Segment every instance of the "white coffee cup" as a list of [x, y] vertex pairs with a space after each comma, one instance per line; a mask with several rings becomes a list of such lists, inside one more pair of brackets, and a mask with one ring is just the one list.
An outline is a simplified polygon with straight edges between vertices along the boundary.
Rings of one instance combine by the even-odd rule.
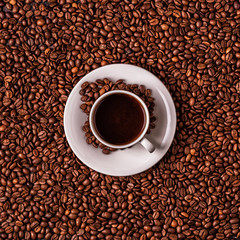
[[[116, 149], [122, 149], [130, 147], [138, 143], [140, 143], [145, 149], [151, 153], [155, 150], [155, 146], [146, 138], [145, 137], [147, 131], [149, 127], [150, 122], [150, 118], [148, 109], [146, 105], [141, 98], [136, 95], [133, 93], [127, 91], [121, 90], [113, 90], [104, 94], [97, 99], [93, 105], [91, 109], [89, 117], [90, 127], [92, 132], [97, 139], [103, 144], [109, 147]], [[107, 97], [114, 94], [125, 94], [129, 96], [130, 96], [138, 101], [144, 111], [145, 117], [145, 125], [140, 135], [130, 143], [123, 145], [118, 145], [112, 144], [106, 141], [101, 137], [96, 128], [94, 118], [96, 111], [96, 110], [103, 100]]]

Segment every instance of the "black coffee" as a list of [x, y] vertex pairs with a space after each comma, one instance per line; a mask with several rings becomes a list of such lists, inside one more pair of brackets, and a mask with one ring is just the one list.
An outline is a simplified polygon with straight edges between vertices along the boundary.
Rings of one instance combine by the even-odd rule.
[[94, 122], [95, 122], [96, 129], [100, 136], [107, 142], [111, 144], [120, 145], [124, 145], [129, 143], [133, 141], [138, 138], [141, 134], [144, 128], [146, 119], [144, 110], [141, 104], [134, 98], [126, 94], [117, 93], [112, 95], [107, 96], [99, 105], [96, 110]]

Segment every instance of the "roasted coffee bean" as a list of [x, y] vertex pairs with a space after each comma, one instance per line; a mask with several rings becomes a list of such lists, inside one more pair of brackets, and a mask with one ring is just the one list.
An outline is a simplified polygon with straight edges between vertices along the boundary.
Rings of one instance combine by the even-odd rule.
[[[5, 0], [0, 2], [0, 239], [77, 239], [81, 240], [108, 239], [146, 240], [167, 239], [240, 239], [240, 205], [239, 201], [240, 173], [240, 130], [239, 126], [240, 114], [239, 100], [240, 86], [240, 31], [240, 0], [226, 1], [207, 0], [203, 1], [171, 0], [161, 1], [117, 1], [29, 0], [23, 1]], [[65, 102], [72, 89], [83, 76], [92, 70], [112, 63], [123, 63], [136, 65], [145, 68], [157, 76], [168, 88], [174, 100], [177, 114], [177, 128], [175, 138], [167, 154], [152, 168], [134, 176], [124, 177], [112, 177], [97, 173], [78, 160], [69, 147], [64, 134], [63, 117]], [[151, 93], [145, 89], [149, 85], [129, 88], [121, 79], [113, 85], [107, 79], [96, 80], [97, 86], [90, 87], [90, 83], [85, 83], [80, 92], [81, 96], [87, 96], [85, 104], [81, 107], [87, 114], [96, 98], [111, 89], [123, 89], [146, 95], [143, 100], [150, 103]], [[105, 151], [112, 151], [92, 138], [88, 121], [82, 126], [88, 139]], [[158, 124], [152, 135], [162, 130]], [[134, 83], [139, 84], [136, 78]]]

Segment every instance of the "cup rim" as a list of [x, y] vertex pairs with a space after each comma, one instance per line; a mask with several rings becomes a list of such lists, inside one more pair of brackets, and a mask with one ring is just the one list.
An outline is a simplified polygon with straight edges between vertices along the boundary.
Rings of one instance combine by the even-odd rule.
[[[97, 99], [94, 103], [90, 111], [89, 118], [90, 128], [93, 134], [100, 142], [108, 147], [117, 149], [121, 149], [130, 147], [134, 145], [140, 141], [145, 135], [149, 127], [150, 121], [150, 117], [148, 109], [145, 103], [140, 97], [133, 93], [125, 90], [112, 90], [110, 91], [105, 93], [98, 98]], [[146, 119], [144, 129], [137, 139], [127, 144], [122, 145], [112, 144], [107, 142], [103, 139], [101, 137], [97, 132], [95, 129], [93, 121], [94, 118], [93, 117], [96, 109], [101, 101], [105, 98], [110, 95], [116, 94], [119, 93], [120, 93], [132, 96], [133, 97], [141, 104], [144, 110], [145, 115]]]

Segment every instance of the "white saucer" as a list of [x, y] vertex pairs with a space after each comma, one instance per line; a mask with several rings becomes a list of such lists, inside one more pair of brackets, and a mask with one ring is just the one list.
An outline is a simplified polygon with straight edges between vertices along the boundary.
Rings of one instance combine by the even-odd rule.
[[[67, 139], [70, 146], [77, 157], [85, 164], [96, 171], [113, 176], [126, 176], [139, 173], [151, 167], [155, 164], [165, 155], [171, 144], [175, 133], [176, 125], [176, 112], [174, 103], [167, 89], [157, 77], [145, 69], [133, 65], [125, 64], [111, 64], [94, 70], [83, 77], [75, 86], [69, 96], [64, 111], [64, 127]], [[79, 93], [82, 83], [86, 81], [91, 82], [102, 78], [107, 78], [112, 81], [116, 81], [119, 79], [123, 79], [128, 84], [136, 84], [143, 85], [147, 88], [152, 90], [152, 94], [155, 99], [155, 103], [154, 114], [157, 119], [155, 123], [156, 127], [150, 131], [152, 132], [145, 136], [156, 146], [156, 150], [152, 153], [150, 153], [142, 147], [139, 143], [130, 148], [123, 150], [118, 150], [107, 155], [103, 154], [100, 148], [97, 149], [86, 143], [85, 134], [82, 129], [82, 127], [87, 119], [86, 115], [80, 108], [81, 102]]]

